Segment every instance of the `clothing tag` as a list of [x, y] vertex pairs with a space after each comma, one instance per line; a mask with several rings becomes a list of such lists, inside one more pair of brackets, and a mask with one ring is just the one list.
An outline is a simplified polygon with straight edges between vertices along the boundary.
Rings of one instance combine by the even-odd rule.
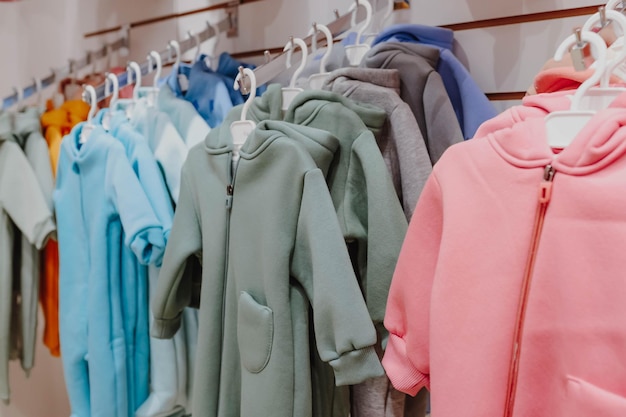
[[189, 88], [189, 82], [188, 77], [184, 74], [178, 74], [178, 81], [182, 92], [185, 93]]

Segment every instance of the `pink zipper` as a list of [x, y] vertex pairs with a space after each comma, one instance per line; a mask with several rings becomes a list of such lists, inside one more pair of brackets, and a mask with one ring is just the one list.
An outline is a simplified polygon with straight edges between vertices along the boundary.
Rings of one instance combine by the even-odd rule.
[[519, 365], [522, 339], [528, 299], [538, 249], [543, 228], [547, 209], [551, 199], [554, 177], [556, 172], [552, 165], [545, 166], [543, 182], [541, 184], [532, 237], [524, 274], [520, 295], [515, 327], [514, 339], [508, 377], [507, 391], [505, 407], [504, 413], [504, 417], [512, 417], [514, 408], [517, 386], [519, 371]]

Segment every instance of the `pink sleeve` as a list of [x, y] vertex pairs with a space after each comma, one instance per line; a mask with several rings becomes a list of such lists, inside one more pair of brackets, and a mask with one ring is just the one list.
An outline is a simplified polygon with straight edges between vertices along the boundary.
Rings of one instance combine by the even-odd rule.
[[442, 232], [443, 218], [442, 199], [439, 185], [434, 175], [431, 175], [424, 188], [411, 221], [399, 258], [390, 289], [384, 323], [390, 334], [389, 340], [382, 363], [390, 380], [397, 390], [414, 396], [424, 386], [429, 387], [429, 318], [431, 291], [439, 254]]

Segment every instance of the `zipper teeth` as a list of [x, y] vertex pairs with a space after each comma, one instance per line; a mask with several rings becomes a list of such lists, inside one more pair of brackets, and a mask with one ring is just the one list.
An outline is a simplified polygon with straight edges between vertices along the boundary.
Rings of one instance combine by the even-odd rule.
[[504, 417], [511, 417], [513, 414], [519, 371], [519, 366], [524, 323], [526, 315], [528, 298], [530, 291], [537, 253], [544, 224], [547, 210], [551, 195], [551, 188], [556, 172], [552, 165], [546, 165], [544, 173], [543, 181], [540, 188], [540, 195], [535, 217], [532, 237], [521, 290], [516, 320], [511, 359], [509, 370], [505, 408]]
[[[225, 237], [225, 249], [226, 251], [224, 259], [224, 273], [222, 295], [221, 324], [221, 335], [222, 345], [220, 355], [222, 358], [225, 347], [224, 345], [225, 327], [225, 313], [227, 290], [227, 279], [229, 267], [228, 264], [230, 245], [230, 228], [235, 179], [237, 171], [238, 163], [231, 160], [232, 154], [228, 168], [228, 175], [230, 182], [226, 187], [226, 207], [227, 213]], [[220, 377], [218, 381], [218, 394], [217, 409], [220, 409], [220, 398], [222, 375], [220, 366]]]

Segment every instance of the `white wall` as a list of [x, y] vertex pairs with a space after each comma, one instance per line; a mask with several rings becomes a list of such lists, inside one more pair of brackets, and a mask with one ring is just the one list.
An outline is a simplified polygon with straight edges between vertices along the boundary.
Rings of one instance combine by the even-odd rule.
[[[99, 47], [103, 41], [116, 39], [116, 34], [83, 40], [83, 33], [141, 19], [203, 7], [218, 0], [24, 0], [16, 3], [0, 3], [0, 98], [12, 94], [11, 86], [29, 84], [32, 77], [49, 75], [49, 67], [64, 65], [69, 58], [80, 58], [84, 49]], [[552, 54], [558, 44], [571, 30], [573, 26], [582, 24], [585, 18], [572, 18], [555, 21], [550, 21], [458, 32], [459, 52], [465, 56], [468, 67], [482, 88], [488, 92], [526, 90], [537, 71]], [[242, 6], [240, 10], [240, 32], [238, 38], [220, 41], [219, 48], [234, 52], [283, 46], [291, 35], [305, 35], [313, 21], [327, 22], [333, 19], [333, 8], [345, 12], [353, 0], [267, 0]], [[433, 25], [454, 23], [597, 4], [597, 0], [450, 0], [434, 2], [427, 0], [413, 0], [411, 10], [395, 17], [400, 20]], [[0, 417], [63, 417], [69, 415], [60, 361], [51, 357], [40, 344], [36, 359], [36, 367], [30, 379], [26, 380], [16, 364], [11, 368], [13, 399], [10, 406], [0, 405]], [[171, 37], [185, 38], [187, 30], [198, 31], [203, 29], [206, 19], [215, 22], [222, 18], [222, 12], [212, 12], [139, 28], [131, 32], [131, 59], [144, 59], [150, 49], [163, 49]], [[499, 102], [497, 108], [502, 109], [516, 102]], [[204, 45], [202, 50], [211, 51], [211, 45]], [[128, 58], [121, 57], [118, 62], [123, 65]]]

